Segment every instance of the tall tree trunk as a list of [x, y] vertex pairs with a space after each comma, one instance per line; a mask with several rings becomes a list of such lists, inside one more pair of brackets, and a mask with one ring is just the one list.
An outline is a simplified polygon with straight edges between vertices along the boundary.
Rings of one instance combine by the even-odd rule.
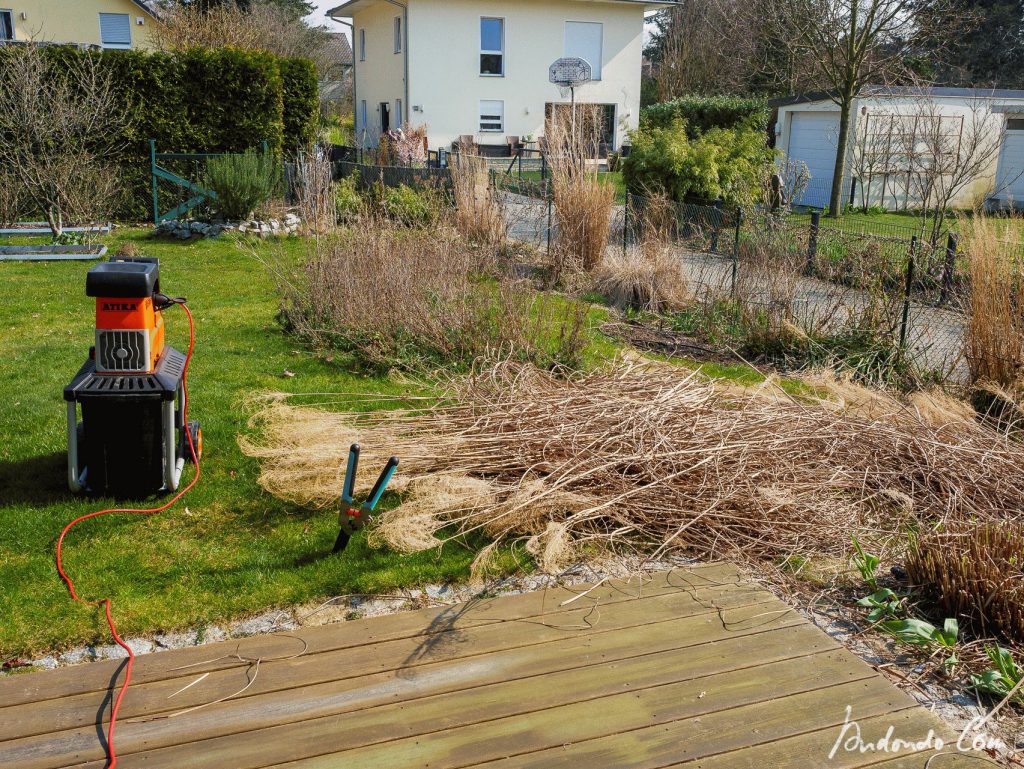
[[852, 93], [846, 93], [842, 98], [840, 105], [840, 117], [836, 156], [827, 217], [834, 218], [841, 216], [843, 209], [842, 195], [846, 164], [850, 123], [854, 97]]

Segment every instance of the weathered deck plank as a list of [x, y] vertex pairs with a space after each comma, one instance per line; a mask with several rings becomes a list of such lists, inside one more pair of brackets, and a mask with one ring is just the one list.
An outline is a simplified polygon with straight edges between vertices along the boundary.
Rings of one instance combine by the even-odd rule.
[[[877, 739], [891, 723], [904, 739], [923, 739], [930, 728], [949, 739], [941, 723], [859, 660], [759, 587], [741, 582], [734, 567], [717, 564], [656, 575], [642, 584], [604, 583], [592, 589], [561, 589], [339, 624], [275, 637], [247, 639], [238, 651], [249, 658], [264, 657], [254, 683], [240, 696], [187, 713], [181, 711], [238, 692], [254, 668], [216, 657], [237, 652], [238, 642], [142, 657], [118, 726], [119, 767], [157, 769], [263, 769], [278, 766], [306, 769], [375, 767], [634, 767], [638, 769], [826, 766], [901, 769], [922, 766], [930, 751], [913, 756], [840, 750], [828, 761], [850, 703], [867, 741]], [[99, 664], [0, 680], [0, 767], [101, 769], [105, 764], [100, 732], [107, 715], [103, 700], [118, 663]], [[959, 766], [954, 756], [943, 756], [941, 766]], [[208, 672], [195, 686], [174, 694]]]

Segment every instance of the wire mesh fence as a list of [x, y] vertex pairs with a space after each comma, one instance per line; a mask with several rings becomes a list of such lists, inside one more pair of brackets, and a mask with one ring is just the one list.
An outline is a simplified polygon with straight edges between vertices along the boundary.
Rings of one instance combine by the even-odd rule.
[[[866, 332], [891, 342], [892, 349], [928, 378], [942, 380], [967, 378], [963, 340], [971, 289], [956, 235], [945, 234], [936, 242], [927, 239], [919, 228], [881, 221], [877, 226], [854, 217], [831, 220], [799, 213], [780, 214], [758, 208], [740, 209], [667, 201], [627, 194], [625, 204], [613, 207], [608, 230], [608, 247], [629, 255], [654, 238], [663, 243], [681, 266], [692, 297], [706, 305], [736, 303], [815, 335]], [[494, 172], [491, 182], [504, 201], [510, 236], [541, 248], [550, 247], [560, 232], [557, 211], [552, 207], [550, 183]]]

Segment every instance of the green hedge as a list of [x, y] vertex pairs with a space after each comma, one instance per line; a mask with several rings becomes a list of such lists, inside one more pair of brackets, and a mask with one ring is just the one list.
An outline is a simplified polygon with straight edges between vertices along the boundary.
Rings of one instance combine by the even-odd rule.
[[641, 127], [662, 128], [668, 127], [681, 118], [685, 123], [688, 136], [693, 139], [714, 128], [731, 129], [743, 125], [766, 131], [770, 113], [766, 100], [754, 97], [710, 96], [689, 95], [674, 100], [648, 106], [641, 111]]
[[304, 59], [281, 59], [280, 64], [280, 72], [283, 83], [284, 148], [287, 154], [306, 147], [316, 139], [319, 108], [319, 90], [316, 69], [312, 61]]
[[[313, 139], [318, 106], [316, 73], [312, 63], [302, 59], [285, 59], [266, 53], [229, 48], [197, 49], [172, 53], [149, 53], [133, 50], [83, 51], [67, 46], [52, 46], [44, 49], [52, 63], [55, 76], [66, 69], [71, 57], [97, 56], [113, 74], [118, 92], [136, 116], [125, 136], [125, 199], [117, 218], [145, 221], [151, 217], [150, 139], [155, 139], [158, 151], [186, 153], [238, 152], [259, 146], [265, 139], [273, 152], [289, 154]], [[0, 48], [0, 71], [6, 49]]]

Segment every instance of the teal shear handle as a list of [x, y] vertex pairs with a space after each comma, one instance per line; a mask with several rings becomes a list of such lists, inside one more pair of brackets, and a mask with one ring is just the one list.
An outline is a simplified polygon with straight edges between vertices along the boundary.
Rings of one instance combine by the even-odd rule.
[[372, 512], [378, 503], [395, 471], [399, 463], [398, 457], [392, 455], [389, 459], [376, 482], [368, 497], [360, 509], [364, 512]]
[[346, 505], [352, 505], [354, 502], [354, 487], [360, 452], [360, 447], [358, 443], [353, 443], [350, 448], [342, 494], [342, 502]]
[[372, 520], [372, 513], [387, 487], [399, 463], [398, 457], [390, 457], [365, 501], [358, 509], [354, 508], [354, 490], [360, 452], [360, 444], [351, 444], [341, 498], [343, 505], [339, 518], [340, 530], [333, 551], [335, 553], [342, 551], [347, 545], [352, 534]]

